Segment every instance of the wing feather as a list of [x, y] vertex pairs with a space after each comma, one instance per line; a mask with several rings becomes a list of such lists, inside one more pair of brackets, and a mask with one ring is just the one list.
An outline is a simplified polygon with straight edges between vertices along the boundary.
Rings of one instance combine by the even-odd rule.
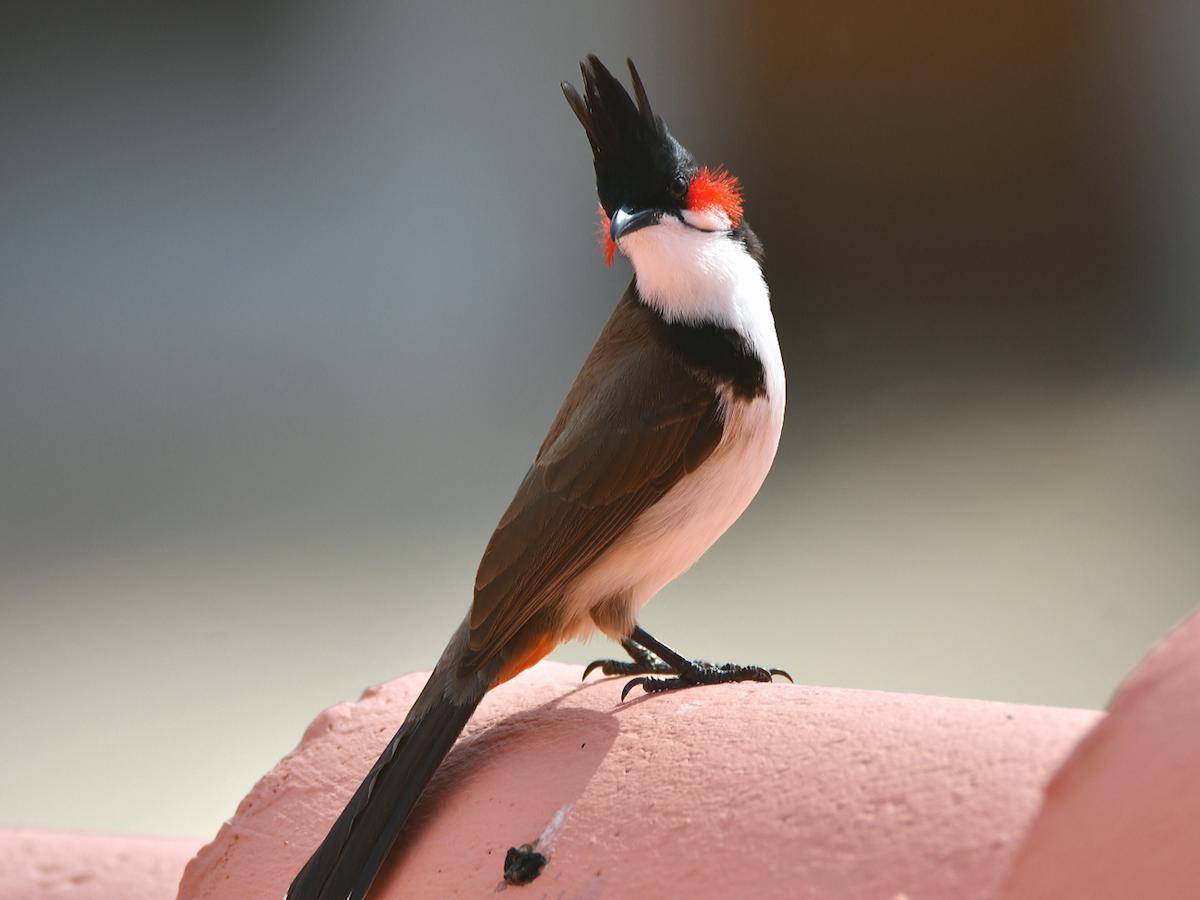
[[652, 312], [635, 299], [632, 284], [610, 319], [569, 394], [536, 458], [490, 541], [478, 570], [470, 622], [470, 649], [459, 672], [473, 671], [486, 663], [535, 614], [559, 601], [567, 584], [619, 538], [638, 516], [714, 451], [725, 429], [723, 400], [714, 383], [684, 365], [653, 338]]

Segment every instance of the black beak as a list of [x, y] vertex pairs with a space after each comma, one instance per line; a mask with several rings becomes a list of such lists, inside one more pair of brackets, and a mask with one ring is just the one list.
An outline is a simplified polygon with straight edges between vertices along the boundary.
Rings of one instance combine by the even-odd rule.
[[610, 228], [610, 237], [615, 242], [621, 237], [658, 223], [662, 215], [662, 211], [657, 209], [649, 209], [631, 213], [626, 207], [622, 207], [611, 217]]

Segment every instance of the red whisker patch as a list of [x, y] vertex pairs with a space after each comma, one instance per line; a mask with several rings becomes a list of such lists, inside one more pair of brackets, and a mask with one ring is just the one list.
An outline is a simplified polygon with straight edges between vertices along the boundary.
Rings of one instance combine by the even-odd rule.
[[694, 176], [688, 189], [687, 202], [688, 208], [695, 212], [714, 210], [725, 215], [730, 221], [731, 227], [736, 227], [743, 214], [743, 205], [740, 184], [737, 178], [720, 168], [711, 172], [707, 167], [703, 167]]
[[617, 247], [611, 237], [611, 222], [602, 205], [598, 205], [598, 211], [600, 218], [600, 225], [596, 232], [607, 266], [611, 267]]

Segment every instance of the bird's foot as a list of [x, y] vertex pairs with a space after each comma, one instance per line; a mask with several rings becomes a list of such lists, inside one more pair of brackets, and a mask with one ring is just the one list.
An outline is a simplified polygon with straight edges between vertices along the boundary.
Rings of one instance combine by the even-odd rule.
[[783, 669], [727, 664], [717, 666], [707, 662], [689, 660], [635, 625], [631, 637], [620, 642], [631, 658], [631, 662], [615, 660], [595, 660], [585, 670], [583, 678], [599, 667], [605, 675], [636, 675], [623, 688], [620, 699], [624, 700], [633, 688], [640, 686], [648, 693], [656, 693], [703, 685], [748, 681], [769, 683], [777, 675], [793, 681], [790, 675]]
[[785, 670], [774, 668], [768, 669], [757, 666], [742, 666], [731, 664], [716, 666], [707, 662], [685, 660], [674, 676], [665, 678], [642, 676], [631, 679], [622, 689], [621, 700], [625, 699], [630, 691], [639, 685], [648, 693], [658, 693], [696, 686], [748, 681], [770, 683], [775, 675], [781, 676], [792, 682], [792, 678]]
[[656, 674], [675, 675], [677, 671], [641, 645], [630, 639], [620, 641], [622, 646], [631, 657], [631, 661], [608, 659], [595, 660], [586, 667], [583, 676], [584, 681], [592, 671], [599, 668], [604, 675], [613, 676]]

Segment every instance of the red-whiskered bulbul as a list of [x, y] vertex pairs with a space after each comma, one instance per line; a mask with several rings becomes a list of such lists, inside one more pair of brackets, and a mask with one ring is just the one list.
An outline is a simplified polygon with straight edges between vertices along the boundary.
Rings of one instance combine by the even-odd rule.
[[407, 718], [287, 893], [288, 900], [362, 900], [416, 801], [487, 691], [537, 662], [561, 642], [601, 632], [623, 645], [633, 660], [593, 662], [607, 674], [634, 674], [621, 696], [637, 685], [648, 691], [732, 681], [768, 681], [781, 670], [690, 662], [637, 626], [638, 611], [660, 588], [691, 566], [742, 512], [759, 489], [775, 456], [784, 416], [784, 372], [763, 274], [761, 244], [743, 220], [739, 182], [722, 171], [700, 167], [653, 113], [638, 73], [629, 61], [636, 102], [594, 55], [581, 64], [584, 94], [564, 82], [561, 86], [591, 145], [602, 216], [602, 242], [609, 264], [617, 249], [631, 260], [635, 275], [586, 360], [480, 562], [471, 610], [452, 638]]

